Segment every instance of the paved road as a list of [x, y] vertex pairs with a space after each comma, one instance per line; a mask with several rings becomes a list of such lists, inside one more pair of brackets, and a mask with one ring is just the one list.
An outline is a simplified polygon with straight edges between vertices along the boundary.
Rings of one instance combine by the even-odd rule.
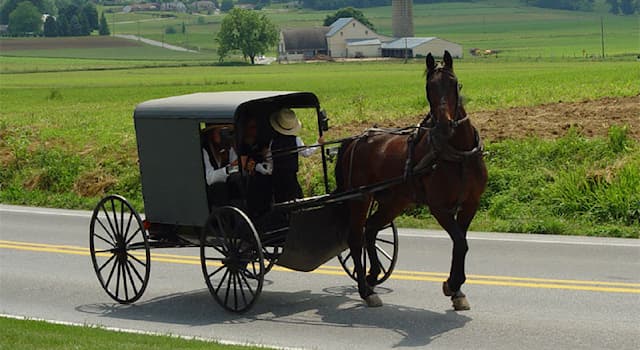
[[34, 209], [0, 205], [0, 313], [227, 340], [319, 349], [439, 348], [532, 349], [548, 348], [573, 349], [640, 349], [640, 240], [476, 233], [471, 235], [468, 263], [469, 279], [465, 289], [472, 305], [472, 311], [452, 312], [448, 299], [441, 295], [440, 284], [449, 265], [451, 243], [442, 233], [435, 231], [402, 230], [398, 272], [378, 290], [385, 302], [382, 308], [366, 309], [359, 300], [352, 282], [337, 269], [335, 260], [313, 273], [275, 271], [270, 274], [259, 303], [246, 315], [224, 313], [207, 293], [194, 250], [188, 249], [161, 252], [181, 255], [172, 262], [153, 261], [150, 285], [142, 299], [131, 306], [115, 305], [99, 287], [87, 254], [87, 212]]

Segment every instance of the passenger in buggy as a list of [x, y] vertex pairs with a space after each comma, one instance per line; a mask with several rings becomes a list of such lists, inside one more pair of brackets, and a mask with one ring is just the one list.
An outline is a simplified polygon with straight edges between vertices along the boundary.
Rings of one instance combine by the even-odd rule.
[[303, 193], [297, 177], [297, 173], [299, 169], [299, 154], [305, 157], [309, 157], [318, 151], [320, 145], [325, 142], [322, 137], [319, 137], [317, 143], [307, 148], [301, 138], [297, 136], [301, 129], [302, 125], [295, 112], [288, 108], [283, 108], [271, 115], [269, 120], [272, 127], [276, 132], [274, 137], [270, 145], [270, 149], [273, 154], [273, 183], [274, 199], [276, 203], [280, 203], [293, 200], [298, 199], [303, 197]]
[[213, 124], [206, 127], [202, 132], [201, 142], [203, 157], [203, 161], [207, 186], [207, 196], [209, 200], [209, 205], [214, 207], [228, 204], [230, 196], [230, 189], [227, 183], [230, 176], [238, 171], [238, 157], [230, 141], [222, 138], [222, 133], [231, 129], [229, 125], [221, 125]]
[[258, 122], [255, 116], [248, 116], [242, 123], [242, 140], [239, 146], [240, 159], [240, 163], [246, 176], [246, 193], [247, 211], [252, 218], [259, 218], [270, 210], [273, 202], [272, 189], [272, 172], [273, 166], [266, 139], [266, 135], [259, 135], [258, 130]]

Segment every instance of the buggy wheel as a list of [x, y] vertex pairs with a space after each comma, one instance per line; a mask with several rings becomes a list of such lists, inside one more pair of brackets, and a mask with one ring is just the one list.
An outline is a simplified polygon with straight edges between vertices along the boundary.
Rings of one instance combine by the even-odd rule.
[[210, 292], [216, 301], [227, 310], [235, 312], [244, 312], [251, 308], [261, 293], [264, 281], [265, 267], [262, 246], [258, 235], [250, 219], [239, 209], [227, 206], [215, 209], [210, 215], [201, 237], [200, 251], [202, 268], [206, 284]]
[[[392, 221], [389, 225], [385, 226], [382, 230], [390, 228], [392, 232], [391, 238], [388, 236], [380, 237], [376, 234], [376, 240], [375, 245], [380, 263], [380, 271], [384, 274], [377, 281], [378, 285], [383, 283], [391, 276], [396, 264], [398, 256], [398, 232], [395, 225]], [[355, 267], [351, 258], [351, 254], [348, 250], [338, 255], [338, 259], [345, 272], [355, 281], [357, 281], [355, 274]], [[366, 247], [363, 247], [361, 254], [364, 264], [365, 272], [367, 268], [368, 256]]]
[[146, 231], [139, 215], [126, 199], [117, 195], [109, 195], [101, 200], [94, 209], [90, 224], [90, 250], [92, 262], [95, 272], [102, 287], [112, 299], [120, 303], [125, 304], [134, 302], [141, 297], [147, 286], [150, 273], [150, 249]]

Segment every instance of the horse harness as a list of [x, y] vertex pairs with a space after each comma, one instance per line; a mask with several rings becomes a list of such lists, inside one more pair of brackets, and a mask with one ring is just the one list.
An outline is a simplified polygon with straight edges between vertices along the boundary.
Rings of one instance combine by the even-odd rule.
[[[423, 176], [428, 175], [437, 169], [439, 162], [444, 161], [461, 164], [461, 182], [466, 183], [468, 174], [467, 169], [470, 160], [480, 156], [484, 153], [484, 145], [477, 129], [473, 127], [475, 145], [471, 150], [465, 151], [459, 150], [452, 146], [448, 142], [448, 138], [441, 134], [431, 111], [407, 139], [407, 158], [405, 166], [404, 177], [405, 181], [415, 181], [414, 183], [420, 190], [415, 196], [416, 201], [426, 198], [426, 190], [421, 182], [415, 180], [419, 176]], [[415, 149], [418, 143], [422, 138], [424, 132], [428, 132], [426, 141], [429, 146], [427, 153], [419, 159], [415, 159]], [[456, 203], [449, 211], [456, 215], [459, 212], [464, 200], [464, 189], [460, 189]], [[463, 117], [450, 121], [450, 126], [454, 129], [470, 119], [467, 115]], [[456, 115], [460, 116], [459, 110], [456, 108]]]

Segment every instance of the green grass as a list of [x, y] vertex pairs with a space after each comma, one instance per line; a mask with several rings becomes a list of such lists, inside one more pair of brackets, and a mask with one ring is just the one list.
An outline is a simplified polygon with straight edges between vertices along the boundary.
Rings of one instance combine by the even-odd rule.
[[[327, 138], [338, 138], [351, 133], [343, 127], [357, 123], [363, 127], [377, 123], [384, 125], [395, 118], [424, 115], [427, 108], [424, 99], [422, 63], [387, 63], [280, 65], [261, 67], [192, 67], [136, 69], [84, 72], [2, 74], [0, 124], [0, 202], [66, 208], [92, 208], [103, 193], [119, 193], [129, 198], [139, 210], [143, 209], [131, 112], [136, 104], [149, 99], [202, 91], [243, 90], [305, 90], [317, 92], [334, 125]], [[510, 141], [489, 144], [490, 188], [473, 229], [506, 231], [625, 236], [638, 236], [637, 222], [632, 220], [637, 179], [634, 175], [640, 173], [637, 145], [621, 136], [613, 136], [612, 141], [584, 138], [574, 134], [570, 139]], [[634, 62], [516, 62], [499, 59], [482, 61], [457, 61], [456, 68], [466, 94], [469, 112], [552, 102], [594, 99], [605, 96], [632, 96], [637, 94], [640, 67]], [[318, 193], [320, 171], [317, 161], [303, 164], [302, 181], [307, 193]], [[433, 224], [422, 211], [404, 219], [403, 224], [423, 226]], [[609, 171], [609, 176], [593, 185], [591, 177], [594, 171]], [[314, 140], [310, 127], [303, 136], [309, 142]], [[518, 192], [535, 197], [529, 201], [519, 197]], [[576, 203], [572, 203], [573, 192], [581, 193]], [[570, 152], [559, 152], [567, 145]]]
[[2, 342], [0, 342], [0, 349], [22, 350], [41, 349], [55, 350], [72, 349], [110, 350], [115, 349], [152, 349], [156, 350], [169, 349], [206, 349], [210, 350], [255, 349], [262, 349], [264, 348], [252, 347], [223, 345], [216, 343], [197, 340], [185, 340], [170, 336], [145, 335], [112, 331], [91, 327], [67, 326], [32, 320], [19, 320], [0, 317], [0, 327], [2, 331]]
[[[572, 129], [567, 135], [557, 140], [542, 140], [534, 138], [523, 140], [508, 140], [487, 145], [488, 154], [485, 158], [490, 176], [487, 190], [482, 199], [479, 215], [473, 223], [471, 229], [482, 231], [520, 232], [628, 237], [638, 238], [640, 230], [640, 144], [628, 138], [624, 127], [613, 127], [608, 139], [588, 139]], [[438, 227], [426, 209], [418, 208], [400, 220], [400, 224], [425, 227]]]
[[[615, 16], [608, 14], [600, 0], [595, 12], [564, 11], [522, 6], [519, 1], [477, 1], [472, 3], [426, 4], [414, 4], [414, 23], [416, 36], [437, 36], [462, 44], [465, 50], [474, 47], [503, 50], [501, 55], [512, 57], [537, 57], [554, 58], [583, 57], [583, 51], [588, 55], [600, 55], [600, 16], [604, 16], [607, 55], [639, 54], [638, 37], [640, 25], [636, 16]], [[165, 40], [173, 44], [213, 51], [216, 47], [213, 37], [218, 32], [223, 15], [199, 15], [177, 14], [177, 18], [148, 21], [158, 14], [141, 12], [126, 14], [118, 13], [106, 14], [110, 24], [115, 22], [115, 32], [120, 33], [137, 34], [157, 40]], [[280, 27], [321, 26], [324, 18], [331, 11], [315, 11], [292, 9], [284, 11], [280, 8], [268, 9], [264, 12]], [[391, 7], [362, 9], [382, 34], [391, 35]], [[183, 22], [187, 25], [187, 35], [180, 33], [169, 35], [162, 34], [167, 26], [179, 28]]]

